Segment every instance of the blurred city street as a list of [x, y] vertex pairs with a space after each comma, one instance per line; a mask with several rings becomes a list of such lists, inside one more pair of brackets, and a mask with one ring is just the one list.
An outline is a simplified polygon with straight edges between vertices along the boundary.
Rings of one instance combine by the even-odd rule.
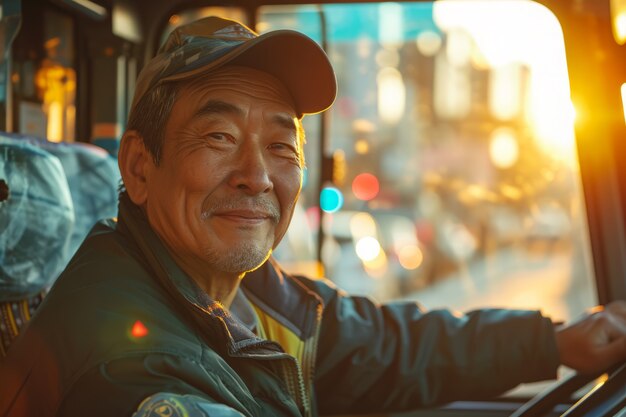
[[[555, 247], [551, 248], [539, 243], [535, 246], [516, 246], [500, 249], [487, 256], [473, 259], [451, 274], [437, 278], [437, 280], [424, 288], [407, 294], [401, 298], [417, 301], [427, 309], [448, 308], [463, 312], [477, 308], [491, 307], [533, 309], [539, 309], [556, 320], [568, 320], [576, 317], [589, 307], [596, 303], [592, 272], [588, 270], [586, 259], [581, 256], [573, 256], [570, 248]], [[370, 295], [391, 293], [397, 284], [393, 278], [384, 277], [374, 278], [366, 274], [360, 265], [356, 256], [351, 256], [343, 250], [337, 269], [342, 270], [341, 279], [334, 280], [338, 285], [350, 292]], [[379, 296], [374, 296], [381, 301], [386, 301]]]

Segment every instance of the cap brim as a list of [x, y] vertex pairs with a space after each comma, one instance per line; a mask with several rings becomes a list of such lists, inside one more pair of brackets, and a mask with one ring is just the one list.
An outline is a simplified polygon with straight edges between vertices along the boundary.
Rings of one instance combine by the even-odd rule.
[[336, 95], [337, 86], [334, 71], [325, 53], [317, 43], [299, 32], [288, 30], [278, 30], [264, 34], [234, 47], [218, 59], [212, 59], [205, 64], [196, 63], [194, 70], [178, 72], [160, 80], [159, 82], [184, 79], [201, 74], [227, 64], [234, 64], [254, 68], [271, 74], [283, 83], [290, 93], [300, 114], [314, 114], [325, 110], [332, 105]]

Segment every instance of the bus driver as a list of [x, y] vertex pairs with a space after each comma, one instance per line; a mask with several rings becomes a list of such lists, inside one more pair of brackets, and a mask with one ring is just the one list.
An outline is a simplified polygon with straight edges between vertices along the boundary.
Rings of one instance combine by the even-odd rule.
[[333, 102], [336, 90], [334, 72], [324, 52], [310, 39], [294, 31], [276, 31], [259, 36], [237, 22], [212, 17], [178, 28], [141, 73], [118, 158], [123, 180], [118, 220], [97, 225], [56, 283], [22, 337], [14, 344], [0, 370], [0, 414], [4, 416], [314, 416], [318, 414], [399, 411], [461, 399], [476, 399], [497, 395], [522, 382], [553, 378], [560, 363], [583, 372], [599, 371], [626, 358], [626, 304], [620, 301], [595, 310], [578, 322], [558, 327], [538, 312], [486, 309], [460, 315], [445, 310], [425, 311], [411, 301], [379, 305], [366, 298], [347, 295], [327, 281], [288, 275], [269, 257], [287, 229], [301, 188], [303, 164], [303, 115], [324, 111]]

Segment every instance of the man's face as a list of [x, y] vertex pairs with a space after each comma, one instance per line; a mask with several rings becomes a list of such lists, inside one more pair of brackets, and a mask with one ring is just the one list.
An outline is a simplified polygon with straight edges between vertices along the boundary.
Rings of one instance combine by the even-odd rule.
[[288, 93], [276, 79], [262, 72], [242, 67], [227, 67], [213, 72], [210, 77], [195, 80], [185, 85], [178, 95], [166, 127], [162, 156], [159, 166], [150, 165], [146, 179], [148, 192], [144, 207], [151, 225], [185, 269], [210, 269], [211, 273], [240, 274], [258, 267], [268, 256], [287, 230], [301, 188], [302, 158], [296, 115]]

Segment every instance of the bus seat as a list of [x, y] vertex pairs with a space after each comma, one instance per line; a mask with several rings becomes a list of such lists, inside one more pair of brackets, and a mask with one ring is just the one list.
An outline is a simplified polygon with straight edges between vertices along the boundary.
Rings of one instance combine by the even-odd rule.
[[73, 255], [94, 224], [101, 219], [115, 217], [117, 213], [118, 189], [121, 179], [117, 163], [117, 159], [104, 149], [91, 144], [78, 142], [72, 143], [54, 143], [23, 135], [2, 133], [4, 136], [27, 142], [56, 156], [60, 161], [66, 176], [75, 213], [75, 223], [70, 241], [69, 253]]
[[42, 300], [45, 293], [68, 262], [92, 226], [101, 218], [114, 217], [117, 211], [117, 191], [120, 176], [116, 160], [105, 151], [95, 146], [81, 143], [53, 143], [30, 137], [0, 132], [0, 179], [6, 192], [0, 194], [0, 228], [0, 357], [4, 355], [7, 348]]

